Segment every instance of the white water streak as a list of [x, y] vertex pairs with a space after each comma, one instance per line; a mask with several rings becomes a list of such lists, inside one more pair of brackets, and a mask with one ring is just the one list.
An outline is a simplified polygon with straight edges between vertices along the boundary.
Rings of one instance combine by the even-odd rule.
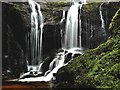
[[106, 36], [105, 25], [105, 24], [102, 12], [102, 5], [104, 4], [101, 4], [99, 8], [100, 17], [101, 21], [101, 25], [102, 31], [104, 36]]
[[[30, 38], [30, 41], [29, 40], [29, 38], [28, 41], [28, 45], [30, 46], [27, 47], [31, 46], [30, 47], [30, 48], [29, 52], [31, 49], [31, 56], [30, 54], [32, 62], [31, 64], [34, 65], [39, 65], [41, 61], [41, 57], [42, 43], [42, 38], [43, 28], [42, 30], [43, 26], [43, 16], [40, 9], [40, 5], [34, 1], [32, 0], [28, 0], [29, 6], [30, 4], [31, 14], [31, 31], [29, 37], [27, 37]], [[30, 42], [30, 45], [29, 45], [29, 43]]]
[[[74, 3], [70, 8], [67, 15], [66, 28], [65, 32], [65, 36], [64, 47], [63, 48], [67, 49], [74, 48], [78, 48], [76, 47], [82, 48], [81, 41], [82, 37], [81, 36], [82, 32], [81, 34], [82, 31], [81, 18], [80, 16], [83, 3], [86, 3], [86, 0], [78, 0], [80, 1], [73, 0]], [[78, 3], [81, 2], [81, 4]], [[80, 12], [77, 11], [81, 10], [80, 11]], [[78, 33], [79, 31], [79, 35]], [[79, 40], [79, 44], [78, 42]]]

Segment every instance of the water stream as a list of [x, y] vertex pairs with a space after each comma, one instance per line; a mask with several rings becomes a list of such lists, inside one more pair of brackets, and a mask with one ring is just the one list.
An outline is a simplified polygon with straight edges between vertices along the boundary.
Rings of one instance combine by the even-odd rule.
[[[40, 5], [35, 2], [31, 0], [28, 0], [31, 10], [32, 10], [31, 15], [31, 26], [30, 41], [31, 51], [31, 55], [32, 61], [31, 66], [28, 66], [28, 72], [20, 76], [21, 79], [18, 80], [22, 82], [27, 81], [47, 81], [45, 82], [55, 79], [54, 74], [62, 67], [66, 65], [71, 61], [75, 54], [84, 54], [82, 53], [81, 34], [82, 30], [81, 25], [81, 18], [80, 16], [83, 3], [87, 2], [86, 1], [80, 0], [80, 2], [74, 0], [73, 3], [73, 4], [68, 11], [67, 16], [65, 32], [65, 36], [63, 44], [62, 50], [55, 54], [54, 58], [50, 64], [49, 65], [49, 69], [45, 72], [43, 76], [39, 76], [44, 73], [41, 72], [41, 71], [44, 61], [40, 63], [39, 62], [41, 61], [41, 57], [42, 39], [42, 35], [43, 29], [42, 31], [43, 25], [43, 19], [42, 14], [40, 10]], [[62, 23], [65, 18], [65, 11], [63, 11], [63, 16], [60, 23]], [[71, 60], [70, 60], [66, 62], [66, 59], [67, 55], [71, 55]], [[28, 78], [23, 78], [28, 75], [29, 75], [33, 76]], [[78, 42], [79, 40], [79, 44]], [[37, 64], [36, 62], [37, 60]]]
[[105, 35], [106, 37], [105, 25], [105, 23], [102, 12], [102, 7], [103, 3], [102, 3], [99, 8], [100, 17], [101, 21], [101, 29], [104, 37]]
[[28, 34], [27, 36], [28, 36], [27, 42], [28, 48], [28, 52], [30, 52], [29, 58], [30, 56], [29, 60], [30, 59], [28, 63], [30, 65], [39, 65], [39, 64], [41, 61], [41, 56], [42, 44], [42, 40], [43, 26], [43, 17], [42, 13], [40, 9], [40, 5], [32, 0], [28, 0], [29, 5], [31, 10], [31, 30]]

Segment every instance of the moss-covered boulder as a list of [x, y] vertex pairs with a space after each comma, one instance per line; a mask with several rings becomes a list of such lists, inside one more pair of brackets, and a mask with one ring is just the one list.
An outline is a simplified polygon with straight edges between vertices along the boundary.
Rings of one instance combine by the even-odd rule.
[[[84, 55], [80, 56], [79, 56], [72, 61], [71, 63], [64, 67], [59, 70], [57, 74], [57, 81], [56, 88], [66, 88], [70, 87], [75, 88], [111, 88], [117, 90], [120, 88], [120, 32], [120, 26], [119, 28], [120, 22], [120, 9], [119, 9], [114, 16], [111, 23], [110, 22], [110, 27], [109, 27], [112, 32], [113, 32], [110, 36], [106, 42], [98, 46], [97, 48], [89, 50], [84, 53]], [[68, 73], [70, 74], [67, 76], [72, 76], [72, 77], [64, 80], [64, 76], [67, 72]], [[73, 78], [72, 81], [69, 82], [69, 79], [70, 79]]]
[[120, 34], [120, 24], [119, 26], [120, 18], [120, 11], [119, 9], [113, 18], [111, 24], [110, 22], [110, 26], [109, 29], [113, 31], [111, 32], [114, 32], [114, 34]]

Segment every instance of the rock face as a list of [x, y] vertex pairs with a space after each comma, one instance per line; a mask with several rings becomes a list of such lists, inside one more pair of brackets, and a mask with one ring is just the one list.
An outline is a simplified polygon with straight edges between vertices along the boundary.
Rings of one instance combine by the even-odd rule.
[[2, 3], [2, 27], [3, 25], [2, 30], [2, 53], [3, 51], [2, 55], [3, 59], [2, 57], [3, 75], [3, 79], [5, 75], [6, 76], [11, 76], [9, 77], [14, 78], [19, 77], [20, 73], [24, 72], [26, 71], [26, 67], [25, 50], [25, 36], [26, 32], [30, 31], [29, 30], [29, 19], [26, 18], [29, 18], [24, 16], [24, 15], [28, 16], [26, 12], [27, 11], [21, 11], [27, 9], [25, 8], [20, 10], [19, 5], [17, 6], [15, 3], [14, 5], [12, 4]]
[[[119, 72], [120, 64], [119, 58], [120, 56], [120, 45], [119, 47], [120, 41], [120, 26], [119, 28], [120, 22], [120, 9], [115, 13], [117, 14], [113, 15], [113, 19], [111, 19], [111, 23], [109, 25], [109, 31], [111, 32], [110, 36], [106, 42], [98, 46], [97, 48], [89, 50], [84, 53], [85, 54], [76, 58], [68, 65], [60, 69], [57, 74], [57, 81], [56, 88], [98, 88], [105, 89], [103, 88], [119, 89], [120, 87], [119, 85], [120, 81], [120, 70]], [[64, 77], [69, 74], [69, 76], [68, 77], [72, 75], [73, 76], [69, 79], [65, 79], [64, 81]], [[73, 78], [72, 80], [70, 79]], [[72, 81], [69, 81], [70, 80]]]
[[61, 36], [60, 31], [60, 25], [58, 24], [54, 25], [56, 24], [50, 24], [52, 25], [48, 24], [50, 25], [46, 24], [48, 25], [44, 25], [43, 39], [43, 43], [42, 47], [43, 45], [42, 52], [42, 56], [45, 57], [43, 56], [47, 57], [45, 56], [50, 56], [52, 51], [53, 54], [53, 52], [57, 52], [57, 50], [61, 48], [61, 40], [60, 36], [61, 38], [60, 34]]
[[[86, 5], [83, 5], [81, 16], [82, 24], [82, 46], [85, 48], [94, 48], [98, 46], [100, 44], [106, 41], [107, 38], [110, 34], [109, 29], [108, 31], [109, 25], [111, 21], [112, 16], [114, 15], [117, 10], [119, 6], [119, 3], [102, 3], [104, 4], [100, 3], [90, 3]], [[101, 26], [102, 23], [100, 15], [100, 7], [101, 5], [101, 9], [104, 22], [105, 27], [104, 28], [102, 27]], [[104, 30], [105, 32], [105, 33], [103, 32]], [[115, 5], [116, 7], [113, 6]], [[113, 11], [112, 13], [110, 12]]]

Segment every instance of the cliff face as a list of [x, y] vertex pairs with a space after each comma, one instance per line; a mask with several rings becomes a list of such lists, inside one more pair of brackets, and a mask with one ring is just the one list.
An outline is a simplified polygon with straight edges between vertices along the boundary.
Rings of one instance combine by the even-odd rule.
[[[98, 46], [100, 44], [106, 41], [109, 36], [111, 32], [109, 30], [109, 25], [113, 16], [118, 9], [120, 4], [120, 3], [102, 3], [98, 2], [100, 3], [91, 3], [84, 5], [83, 6], [81, 15], [82, 23], [82, 46], [86, 48], [94, 48]], [[102, 15], [104, 22], [104, 26], [105, 26], [103, 29], [102, 24], [100, 13], [100, 7], [101, 9]]]
[[120, 69], [119, 71], [120, 65], [120, 59], [119, 61], [120, 53], [120, 26], [119, 28], [120, 22], [120, 8], [113, 17], [109, 26], [109, 31], [113, 32], [110, 35], [110, 36], [106, 42], [98, 46], [97, 48], [89, 50], [84, 53], [84, 55], [80, 56], [79, 56], [76, 58], [70, 63], [66, 66], [60, 69], [57, 74], [57, 82], [58, 82], [56, 86], [58, 88], [78, 88], [106, 88], [119, 89], [120, 87], [119, 85], [120, 81]]

